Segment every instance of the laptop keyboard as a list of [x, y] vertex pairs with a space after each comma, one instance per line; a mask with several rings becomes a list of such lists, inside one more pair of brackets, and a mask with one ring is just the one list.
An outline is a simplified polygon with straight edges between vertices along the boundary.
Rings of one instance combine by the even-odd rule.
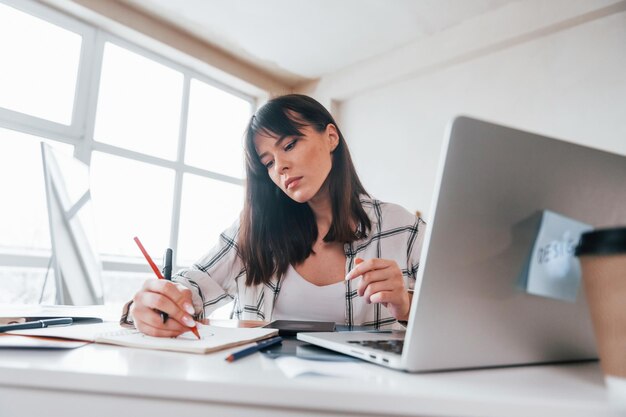
[[403, 344], [404, 340], [368, 340], [366, 341], [348, 341], [348, 343], [357, 344], [361, 346], [398, 354], [402, 354]]

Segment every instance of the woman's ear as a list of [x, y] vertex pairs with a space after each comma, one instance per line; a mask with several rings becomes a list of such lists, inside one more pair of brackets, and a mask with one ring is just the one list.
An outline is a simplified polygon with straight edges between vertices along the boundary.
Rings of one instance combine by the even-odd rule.
[[330, 151], [332, 154], [337, 147], [339, 143], [339, 135], [336, 126], [333, 124], [328, 124], [326, 128], [326, 130], [327, 136], [329, 140]]

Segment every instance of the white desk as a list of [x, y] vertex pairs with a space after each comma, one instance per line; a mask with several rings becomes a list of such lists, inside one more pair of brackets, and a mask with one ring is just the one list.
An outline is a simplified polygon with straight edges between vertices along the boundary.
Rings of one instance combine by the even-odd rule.
[[475, 371], [452, 372], [411, 375], [364, 363], [371, 377], [355, 379], [308, 376], [287, 379], [272, 360], [258, 353], [230, 364], [224, 361], [227, 351], [206, 355], [198, 355], [144, 350], [95, 344], [73, 350], [53, 351], [8, 349], [0, 350], [0, 417], [41, 416], [119, 417], [123, 415], [185, 417], [197, 415], [218, 417], [249, 415], [259, 416], [330, 415], [342, 416], [365, 415], [472, 416], [568, 416], [621, 416], [607, 402], [602, 376], [597, 363], [560, 366], [537, 366]]

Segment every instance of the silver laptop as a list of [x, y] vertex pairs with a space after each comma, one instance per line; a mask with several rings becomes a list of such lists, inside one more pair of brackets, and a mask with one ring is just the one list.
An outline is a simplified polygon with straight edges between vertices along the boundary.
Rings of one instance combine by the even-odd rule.
[[406, 332], [364, 332], [298, 333], [299, 340], [396, 369], [415, 372], [547, 363], [593, 359], [597, 357], [593, 333], [582, 288], [578, 290], [576, 301], [564, 301], [530, 294], [520, 289], [519, 278], [532, 246], [537, 229], [529, 219], [542, 210], [549, 210], [597, 227], [626, 223], [626, 157], [466, 117], [457, 117], [448, 127], [443, 149], [417, 280], [421, 285], [416, 291]]

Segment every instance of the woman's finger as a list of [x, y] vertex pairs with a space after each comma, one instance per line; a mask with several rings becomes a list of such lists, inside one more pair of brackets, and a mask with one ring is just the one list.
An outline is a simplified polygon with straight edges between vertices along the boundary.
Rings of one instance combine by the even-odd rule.
[[134, 321], [140, 320], [141, 322], [149, 324], [150, 326], [166, 330], [175, 331], [188, 331], [189, 327], [184, 325], [179, 322], [175, 320], [168, 320], [164, 323], [159, 311], [143, 306], [135, 309], [133, 313], [133, 317]]
[[180, 325], [181, 329], [175, 330], [160, 327], [151, 325], [151, 324], [141, 320], [142, 319], [135, 318], [135, 326], [138, 330], [147, 335], [157, 337], [176, 337], [185, 332], [188, 331], [188, 328], [182, 328]]
[[143, 289], [145, 291], [162, 294], [168, 298], [180, 308], [181, 312], [185, 312], [191, 315], [195, 313], [192, 304], [192, 291], [181, 284], [165, 280], [148, 280], [144, 282]]
[[379, 291], [374, 294], [369, 298], [371, 303], [394, 304], [399, 304], [398, 295], [395, 291]]
[[[147, 316], [141, 319], [153, 326], [165, 328], [167, 324], [171, 330], [177, 329], [180, 327], [194, 327], [195, 323], [192, 317], [188, 314], [180, 310], [180, 308], [168, 298], [158, 293], [142, 291], [135, 296], [135, 303], [137, 305], [133, 313], [135, 317], [139, 314]], [[161, 312], [167, 313], [171, 319], [164, 323], [161, 317]], [[162, 326], [158, 326], [157, 319], [161, 322]]]
[[357, 288], [358, 294], [363, 297], [365, 290], [368, 286], [373, 284], [377, 282], [386, 281], [393, 281], [395, 277], [389, 272], [392, 272], [387, 269], [380, 270], [376, 270], [370, 271], [364, 274], [361, 278], [361, 280]]
[[393, 289], [393, 284], [386, 281], [379, 281], [368, 285], [364, 288], [362, 296], [367, 304], [372, 303], [371, 298], [374, 295], [382, 291], [393, 292], [394, 288]]
[[375, 258], [374, 258], [360, 262], [355, 262], [356, 266], [346, 275], [345, 280], [350, 280], [358, 277], [370, 271], [379, 269], [383, 269], [389, 266], [393, 261], [383, 259]]

